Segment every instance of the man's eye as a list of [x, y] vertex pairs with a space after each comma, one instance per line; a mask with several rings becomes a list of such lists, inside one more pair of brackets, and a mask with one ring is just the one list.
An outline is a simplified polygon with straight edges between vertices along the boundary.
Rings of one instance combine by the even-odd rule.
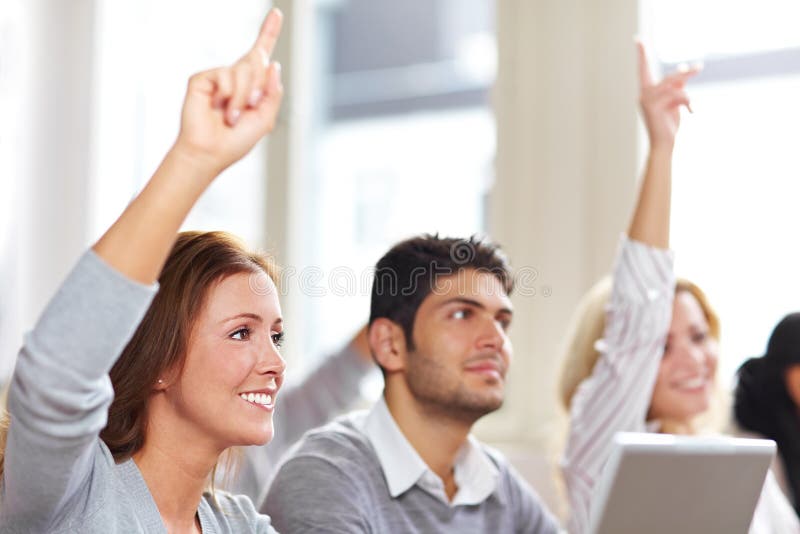
[[241, 340], [245, 340], [249, 339], [251, 332], [249, 328], [244, 327], [237, 330], [230, 335], [230, 339]]
[[462, 320], [462, 319], [466, 319], [471, 315], [471, 311], [467, 309], [456, 310], [452, 315], [452, 318]]

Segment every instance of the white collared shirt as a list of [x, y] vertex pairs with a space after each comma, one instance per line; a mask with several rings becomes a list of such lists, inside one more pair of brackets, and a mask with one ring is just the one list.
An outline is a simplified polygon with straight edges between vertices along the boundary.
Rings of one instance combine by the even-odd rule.
[[370, 441], [378, 458], [392, 498], [396, 498], [415, 485], [452, 507], [463, 505], [476, 505], [487, 499], [497, 488], [499, 473], [498, 469], [479, 445], [476, 439], [470, 435], [457, 454], [454, 469], [454, 476], [458, 491], [451, 502], [447, 497], [443, 481], [426, 464], [403, 434], [390, 412], [382, 396], [361, 422], [361, 429]]

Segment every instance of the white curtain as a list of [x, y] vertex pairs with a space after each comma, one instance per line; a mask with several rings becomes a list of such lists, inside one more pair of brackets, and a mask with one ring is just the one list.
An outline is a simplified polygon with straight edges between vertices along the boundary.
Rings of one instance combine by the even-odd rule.
[[0, 118], [0, 248], [0, 381], [5, 382], [10, 372], [24, 331], [30, 329], [41, 309], [84, 247], [87, 209], [85, 190], [89, 173], [89, 147], [94, 2], [87, 0], [56, 2], [44, 0], [5, 0], [0, 8]]

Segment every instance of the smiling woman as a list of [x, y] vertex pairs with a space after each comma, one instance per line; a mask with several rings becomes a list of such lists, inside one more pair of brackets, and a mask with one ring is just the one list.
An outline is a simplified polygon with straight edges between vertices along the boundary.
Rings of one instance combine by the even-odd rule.
[[254, 46], [232, 65], [192, 75], [185, 95], [179, 135], [150, 181], [91, 250], [87, 251], [54, 296], [21, 349], [9, 391], [8, 409], [10, 420], [5, 433], [0, 490], [0, 532], [274, 532], [268, 516], [259, 515], [247, 497], [205, 491], [221, 454], [232, 446], [266, 444], [272, 437], [272, 409], [285, 367], [277, 348], [282, 336], [281, 311], [268, 262], [225, 233], [176, 233], [196, 201], [224, 170], [245, 156], [274, 126], [283, 94], [279, 65], [268, 61], [282, 26], [282, 13], [273, 9], [265, 19]]
[[[562, 399], [570, 413], [569, 434], [562, 464], [570, 505], [569, 532], [588, 532], [595, 485], [612, 451], [614, 434], [621, 432], [695, 433], [701, 430], [697, 422], [712, 406], [718, 356], [719, 322], [700, 289], [688, 282], [675, 279], [669, 234], [673, 147], [680, 120], [680, 107], [690, 105], [684, 86], [696, 70], [679, 71], [656, 83], [651, 77], [643, 46], [639, 45], [641, 103], [650, 142], [650, 153], [633, 216], [626, 235], [622, 238], [611, 283], [603, 281], [590, 291], [575, 316], [573, 330], [568, 337], [561, 384]], [[800, 525], [770, 474], [764, 485], [749, 533], [800, 532]]]
[[[182, 447], [186, 439], [219, 441], [215, 445], [224, 449], [232, 434], [241, 434], [235, 441], [240, 445], [263, 444], [272, 438], [271, 414], [254, 420], [255, 413], [239, 409], [239, 394], [267, 390], [273, 399], [283, 379], [284, 363], [277, 351], [282, 335], [281, 309], [272, 279], [276, 274], [267, 259], [249, 251], [234, 237], [223, 232], [185, 232], [180, 234], [159, 278], [160, 289], [131, 340], [109, 373], [116, 396], [109, 409], [109, 423], [100, 435], [117, 461], [145, 456], [147, 447]], [[145, 428], [148, 420], [161, 421], [159, 431], [145, 441]], [[253, 291], [253, 277], [259, 277], [259, 291]], [[218, 377], [215, 382], [209, 384], [208, 376]], [[263, 274], [271, 285], [265, 286]]]

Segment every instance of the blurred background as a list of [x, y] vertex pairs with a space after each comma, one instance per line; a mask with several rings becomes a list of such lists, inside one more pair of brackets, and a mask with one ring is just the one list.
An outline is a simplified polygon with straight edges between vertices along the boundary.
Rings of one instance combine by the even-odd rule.
[[[686, 62], [703, 61], [705, 70], [689, 85], [694, 114], [684, 116], [675, 156], [672, 242], [679, 272], [703, 287], [722, 316], [722, 382], [728, 386], [743, 359], [763, 353], [770, 329], [785, 313], [800, 309], [800, 252], [795, 235], [800, 225], [798, 160], [800, 72], [800, 3], [793, 0], [610, 0], [601, 3], [588, 0], [276, 0], [288, 20], [276, 56], [282, 63], [287, 94], [278, 130], [206, 192], [186, 223], [186, 228], [229, 230], [276, 257], [284, 269], [281, 286], [288, 338], [284, 354], [299, 375], [346, 341], [368, 318], [371, 267], [392, 243], [421, 231], [460, 236], [484, 232], [500, 242], [525, 277], [515, 298], [515, 359], [506, 406], [479, 424], [478, 435], [505, 450], [554, 507], [558, 498], [549, 470], [564, 431], [555, 391], [561, 338], [580, 295], [610, 268], [619, 235], [627, 223], [647, 142], [636, 114], [637, 88], [633, 35], [642, 35], [662, 73]], [[216, 1], [2, 0], [0, 16], [0, 385], [8, 379], [23, 335], [75, 260], [109, 225], [150, 176], [175, 137], [186, 80], [194, 72], [234, 61], [248, 48], [270, 3], [259, 0]], [[362, 391], [368, 400], [381, 390], [378, 376], [366, 380]]]

